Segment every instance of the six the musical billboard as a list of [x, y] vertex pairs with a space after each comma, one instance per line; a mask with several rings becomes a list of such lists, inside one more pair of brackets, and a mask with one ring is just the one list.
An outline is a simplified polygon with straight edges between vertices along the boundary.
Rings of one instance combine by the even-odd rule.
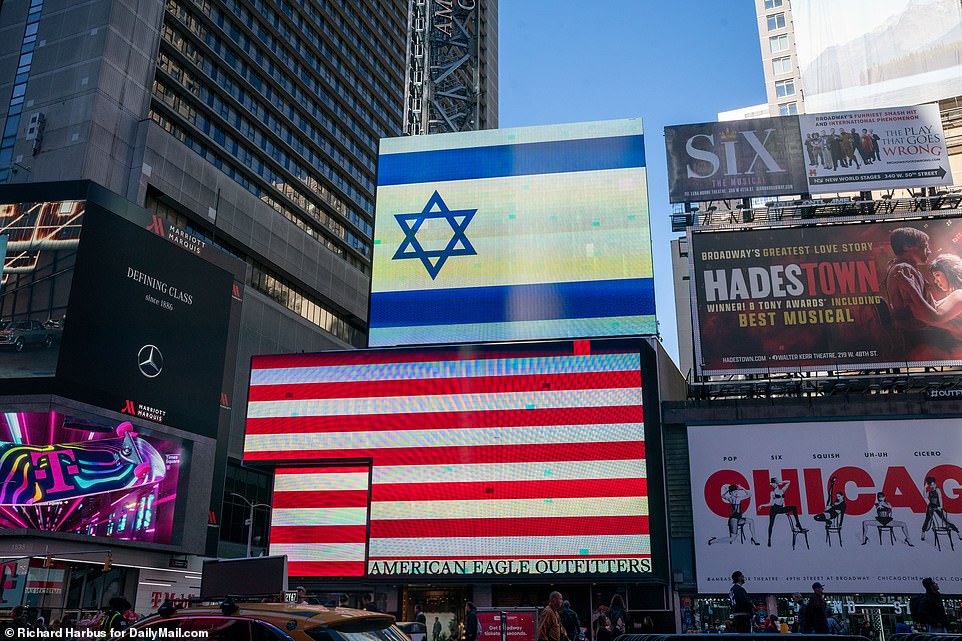
[[927, 104], [874, 110], [825, 113], [674, 126], [665, 128], [670, 196], [670, 202], [689, 202], [739, 198], [772, 197], [809, 193], [829, 193], [910, 187], [952, 185], [952, 178], [938, 104]]

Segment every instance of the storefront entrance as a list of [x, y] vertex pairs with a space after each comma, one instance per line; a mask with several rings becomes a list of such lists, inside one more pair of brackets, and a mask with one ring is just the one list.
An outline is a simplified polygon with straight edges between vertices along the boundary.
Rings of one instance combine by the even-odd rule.
[[465, 603], [472, 599], [471, 588], [461, 586], [439, 587], [408, 586], [402, 590], [401, 601], [398, 608], [402, 622], [411, 622], [415, 620], [414, 606], [419, 603], [426, 618], [426, 641], [454, 641], [460, 638], [465, 610]]

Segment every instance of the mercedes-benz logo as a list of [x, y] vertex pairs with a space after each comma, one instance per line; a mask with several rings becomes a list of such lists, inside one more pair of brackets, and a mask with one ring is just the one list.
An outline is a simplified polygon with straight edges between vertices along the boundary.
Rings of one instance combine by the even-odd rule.
[[164, 361], [161, 351], [154, 345], [149, 344], [143, 346], [138, 353], [138, 366], [141, 373], [148, 378], [153, 378], [159, 375], [163, 369]]

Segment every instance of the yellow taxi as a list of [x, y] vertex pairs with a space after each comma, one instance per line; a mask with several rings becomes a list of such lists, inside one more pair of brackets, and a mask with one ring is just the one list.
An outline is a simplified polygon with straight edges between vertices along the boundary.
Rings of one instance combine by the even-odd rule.
[[337, 607], [283, 603], [234, 603], [229, 601], [217, 606], [194, 606], [177, 610], [163, 608], [156, 614], [139, 621], [128, 628], [126, 637], [152, 640], [193, 638], [214, 641], [410, 641], [394, 624], [394, 617], [387, 614]]

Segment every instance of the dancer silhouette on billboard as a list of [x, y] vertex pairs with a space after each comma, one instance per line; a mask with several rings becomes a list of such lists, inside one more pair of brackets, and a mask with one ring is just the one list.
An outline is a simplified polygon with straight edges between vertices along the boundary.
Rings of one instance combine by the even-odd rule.
[[729, 507], [728, 528], [729, 536], [724, 538], [712, 537], [708, 540], [708, 545], [726, 542], [730, 544], [739, 539], [739, 526], [749, 528], [751, 543], [755, 545], [760, 545], [756, 540], [754, 519], [745, 516], [742, 507], [742, 503], [751, 497], [751, 491], [736, 484], [730, 484], [722, 491], [722, 497]]
[[789, 514], [790, 521], [793, 516], [797, 532], [807, 532], [808, 530], [802, 527], [799, 518], [797, 506], [785, 504], [785, 493], [790, 484], [789, 480], [782, 481], [774, 477], [770, 479], [771, 486], [770, 499], [769, 503], [759, 507], [769, 507], [768, 547], [771, 547], [771, 538], [773, 529], [777, 515], [782, 514]]

